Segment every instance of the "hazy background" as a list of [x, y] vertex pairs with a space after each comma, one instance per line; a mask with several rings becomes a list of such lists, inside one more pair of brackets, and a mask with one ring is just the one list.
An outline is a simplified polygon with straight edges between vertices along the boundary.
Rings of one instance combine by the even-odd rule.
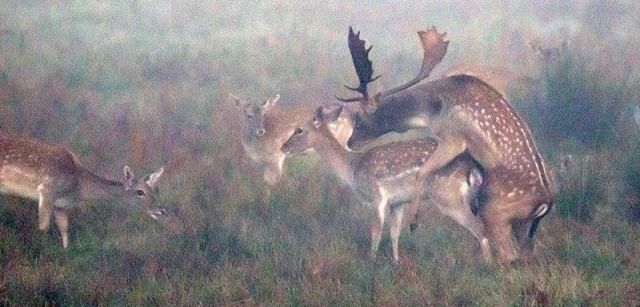
[[[212, 303], [324, 304], [329, 301], [355, 304], [428, 302], [466, 305], [479, 300], [491, 304], [520, 304], [541, 298], [556, 303], [616, 302], [636, 305], [640, 300], [639, 230], [640, 212], [640, 149], [638, 141], [640, 118], [640, 4], [634, 1], [398, 1], [353, 2], [345, 1], [138, 1], [0, 1], [0, 130], [3, 134], [32, 137], [69, 146], [91, 170], [120, 179], [123, 164], [129, 164], [139, 176], [166, 165], [160, 197], [166, 207], [181, 209], [190, 231], [175, 235], [142, 218], [98, 205], [78, 210], [72, 218], [71, 249], [61, 252], [56, 231], [45, 236], [35, 230], [35, 205], [7, 199], [0, 210], [1, 302], [39, 304], [48, 301], [63, 303], [152, 303], [181, 304]], [[419, 69], [421, 52], [415, 31], [434, 25], [448, 33], [449, 52], [432, 76], [436, 77], [459, 64], [486, 65], [492, 69], [474, 70], [505, 92], [526, 120], [561, 185], [555, 212], [541, 227], [541, 266], [506, 272], [488, 270], [474, 262], [476, 242], [457, 225], [435, 219], [416, 236], [403, 235], [401, 249], [407, 256], [401, 268], [388, 267], [388, 242], [383, 241], [381, 282], [367, 265], [367, 210], [359, 207], [342, 189], [333, 186], [313, 157], [296, 158], [288, 166], [288, 175], [269, 199], [263, 199], [261, 176], [250, 166], [239, 144], [243, 118], [226, 94], [230, 92], [255, 103], [280, 92], [282, 104], [335, 102], [333, 95], [350, 95], [341, 84], [357, 84], [346, 42], [349, 25], [374, 47], [370, 55], [376, 73], [384, 75], [369, 91], [383, 90], [413, 78]], [[563, 278], [574, 282], [565, 288]]]

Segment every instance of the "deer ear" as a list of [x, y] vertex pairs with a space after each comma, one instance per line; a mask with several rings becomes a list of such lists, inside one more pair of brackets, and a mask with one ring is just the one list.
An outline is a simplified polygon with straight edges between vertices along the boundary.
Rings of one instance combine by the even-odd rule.
[[343, 109], [343, 107], [341, 106], [337, 106], [336, 108], [332, 108], [329, 112], [324, 115], [326, 122], [328, 122], [330, 123], [338, 119]]
[[313, 118], [313, 125], [315, 128], [319, 128], [322, 124], [324, 121], [324, 109], [321, 105], [321, 107], [318, 107], [314, 113]]
[[234, 101], [235, 106], [241, 109], [246, 109], [246, 108], [249, 104], [248, 102], [244, 101], [238, 97], [231, 93], [228, 94]]
[[129, 166], [125, 165], [123, 170], [125, 179], [124, 183], [127, 188], [133, 186], [133, 181], [134, 175]]
[[250, 103], [245, 101], [234, 95], [230, 93], [228, 95], [234, 100], [234, 104], [240, 109], [244, 111], [246, 115], [250, 117], [255, 115], [255, 113]]
[[265, 111], [275, 106], [279, 100], [281, 95], [277, 94], [272, 98], [267, 100], [263, 103], [262, 108]]
[[147, 176], [147, 178], [145, 181], [147, 185], [153, 188], [154, 188], [157, 183], [158, 180], [163, 173], [164, 169], [162, 166], [158, 171]]

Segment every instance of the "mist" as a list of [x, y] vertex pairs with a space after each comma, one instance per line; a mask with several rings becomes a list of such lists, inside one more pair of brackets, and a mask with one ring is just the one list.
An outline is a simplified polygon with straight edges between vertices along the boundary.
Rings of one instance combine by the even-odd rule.
[[[140, 217], [122, 224], [123, 213], [97, 208], [77, 211], [71, 253], [76, 264], [52, 261], [42, 271], [37, 262], [62, 255], [32, 227], [36, 206], [7, 205], [0, 214], [28, 224], [23, 227], [8, 217], [0, 221], [5, 248], [1, 248], [3, 271], [10, 275], [0, 276], [0, 302], [34, 304], [46, 301], [75, 302], [149, 303], [154, 291], [146, 289], [148, 282], [165, 290], [169, 297], [154, 300], [166, 304], [231, 303], [247, 299], [247, 304], [293, 304], [291, 290], [323, 294], [304, 296], [301, 304], [327, 304], [323, 297], [341, 297], [340, 303], [369, 304], [366, 264], [366, 219], [345, 190], [335, 186], [315, 157], [294, 158], [289, 164], [283, 182], [266, 197], [260, 172], [249, 162], [240, 144], [244, 119], [228, 94], [256, 103], [280, 93], [282, 105], [336, 103], [335, 95], [343, 97], [352, 95], [343, 85], [358, 84], [347, 45], [347, 32], [351, 25], [371, 47], [374, 74], [383, 76], [370, 85], [370, 93], [388, 89], [413, 78], [420, 68], [422, 53], [416, 31], [434, 26], [450, 41], [447, 55], [432, 74], [431, 80], [454, 71], [474, 73], [504, 93], [527, 121], [543, 155], [559, 180], [558, 211], [540, 235], [551, 251], [543, 255], [561, 268], [530, 276], [535, 288], [559, 303], [599, 301], [589, 295], [595, 265], [588, 261], [564, 265], [568, 257], [592, 248], [612, 257], [620, 271], [640, 272], [638, 260], [607, 254], [614, 233], [637, 233], [640, 216], [640, 126], [640, 3], [633, 1], [281, 1], [0, 1], [0, 133], [64, 145], [76, 154], [87, 168], [111, 178], [120, 178], [123, 165], [129, 165], [140, 175], [165, 167], [159, 196], [165, 206], [181, 210], [188, 234], [169, 235]], [[483, 274], [473, 269], [473, 249], [459, 246], [476, 244], [453, 224], [446, 224], [444, 233], [429, 225], [421, 243], [408, 243], [415, 258], [413, 272], [431, 272], [437, 268], [463, 264], [452, 276], [416, 277], [412, 286], [403, 277], [387, 287], [387, 304], [454, 303], [479, 294], [469, 285], [443, 297], [426, 293], [424, 300], [392, 291], [396, 287], [427, 287], [435, 282], [456, 283], [472, 275], [481, 283]], [[495, 283], [501, 292], [494, 304], [523, 304], [520, 298], [511, 299], [524, 287], [506, 277]], [[572, 246], [575, 237], [568, 234], [554, 241], [553, 231], [562, 230], [569, 223], [572, 235], [587, 227], [598, 239], [591, 245]], [[565, 274], [579, 281], [573, 290], [558, 290], [553, 284], [539, 281]], [[341, 283], [366, 294], [349, 298], [349, 289], [335, 288]], [[202, 293], [192, 293], [185, 281], [197, 280]], [[454, 256], [440, 257], [428, 247], [433, 244]], [[616, 276], [618, 284], [633, 285], [631, 276]], [[101, 282], [101, 276], [107, 279], [105, 288], [92, 294], [92, 287]], [[214, 272], [226, 278], [225, 283], [208, 280]], [[619, 243], [632, 254], [638, 252], [633, 243]], [[462, 259], [457, 264], [439, 263], [448, 257]], [[33, 279], [9, 281], [9, 277], [23, 274]], [[634, 296], [623, 303], [639, 303], [637, 284]], [[332, 282], [322, 285], [314, 270]], [[91, 267], [100, 274], [83, 276]], [[571, 302], [571, 291], [581, 298]], [[96, 231], [95, 220], [104, 220]], [[301, 290], [292, 285], [301, 280]], [[103, 256], [114, 249], [115, 256]]]

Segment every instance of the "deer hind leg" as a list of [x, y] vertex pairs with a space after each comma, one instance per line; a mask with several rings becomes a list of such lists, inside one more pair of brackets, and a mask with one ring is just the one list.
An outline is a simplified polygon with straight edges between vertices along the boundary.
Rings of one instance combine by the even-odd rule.
[[465, 208], [466, 210], [453, 211], [445, 212], [447, 211], [442, 212], [449, 216], [465, 228], [470, 231], [473, 236], [477, 239], [480, 245], [481, 255], [484, 262], [488, 264], [492, 262], [491, 250], [490, 249], [489, 240], [486, 235], [485, 230], [485, 226], [480, 217], [473, 215], [469, 208]]
[[522, 252], [525, 256], [529, 257], [535, 254], [535, 244], [534, 235], [540, 221], [543, 217], [538, 217], [531, 219], [521, 220], [514, 223], [514, 229], [515, 235], [520, 247]]
[[37, 188], [38, 196], [38, 213], [39, 229], [42, 231], [47, 231], [50, 226], [51, 216], [53, 208], [48, 196], [44, 192], [44, 187], [41, 183]]
[[427, 178], [436, 171], [444, 167], [467, 149], [466, 142], [460, 139], [456, 140], [441, 139], [443, 140], [438, 140], [438, 147], [424, 164], [421, 165], [416, 178], [414, 189], [416, 192], [414, 197], [410, 205], [409, 211], [412, 212], [417, 211], [417, 209], [420, 205], [423, 193], [420, 193], [426, 185]]
[[403, 204], [391, 208], [390, 233], [392, 247], [392, 251], [394, 262], [397, 263], [399, 262], [399, 238], [402, 227], [402, 222], [404, 213], [404, 209], [405, 205]]
[[60, 232], [64, 249], [68, 248], [68, 213], [67, 209], [63, 208], [55, 208], [53, 212], [55, 219], [56, 224]]
[[489, 201], [481, 212], [481, 216], [484, 223], [488, 238], [490, 243], [497, 253], [497, 262], [501, 265], [508, 265], [519, 257], [519, 253], [513, 238], [513, 232], [512, 219], [510, 215], [502, 209], [501, 209], [497, 201]]

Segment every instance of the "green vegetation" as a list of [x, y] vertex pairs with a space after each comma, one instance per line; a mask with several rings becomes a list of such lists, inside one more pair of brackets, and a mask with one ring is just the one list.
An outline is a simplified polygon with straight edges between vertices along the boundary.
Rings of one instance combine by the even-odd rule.
[[[159, 196], [165, 207], [179, 209], [186, 227], [163, 227], [142, 216], [99, 202], [72, 211], [69, 250], [62, 250], [57, 229], [44, 234], [37, 230], [36, 203], [0, 196], [0, 305], [311, 305], [477, 305], [500, 306], [543, 305], [640, 305], [640, 144], [638, 140], [640, 107], [640, 47], [637, 3], [604, 5], [597, 1], [552, 1], [541, 6], [533, 2], [497, 4], [483, 8], [453, 0], [438, 4], [381, 2], [366, 5], [340, 2], [233, 1], [57, 1], [5, 1], [0, 4], [0, 131], [4, 134], [34, 137], [70, 147], [90, 169], [117, 179], [126, 163], [141, 174], [166, 164]], [[559, 183], [558, 201], [550, 217], [543, 219], [538, 237], [538, 253], [530, 264], [503, 269], [481, 265], [476, 240], [458, 225], [432, 210], [416, 232], [401, 235], [401, 265], [392, 266], [388, 238], [383, 239], [377, 262], [369, 261], [368, 223], [370, 211], [362, 207], [310, 156], [291, 159], [284, 180], [267, 196], [260, 176], [247, 160], [238, 141], [244, 120], [227, 97], [228, 91], [253, 102], [281, 92], [283, 104], [333, 102], [332, 94], [347, 94], [340, 84], [356, 83], [345, 41], [348, 27], [353, 24], [374, 47], [371, 53], [375, 71], [384, 75], [372, 87], [383, 88], [413, 77], [421, 60], [415, 30], [434, 24], [450, 34], [449, 53], [435, 75], [458, 63], [480, 63], [508, 71], [510, 99], [526, 119]]]

